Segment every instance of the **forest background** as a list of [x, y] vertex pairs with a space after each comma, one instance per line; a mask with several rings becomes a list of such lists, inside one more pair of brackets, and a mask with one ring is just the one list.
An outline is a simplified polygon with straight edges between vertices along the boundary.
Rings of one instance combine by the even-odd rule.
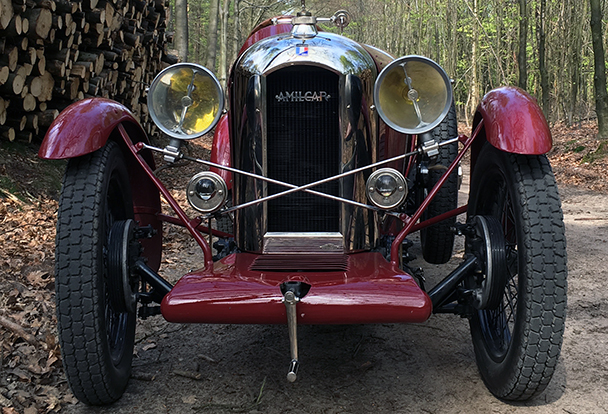
[[[606, 22], [606, 0], [322, 0], [308, 0], [305, 5], [315, 15], [329, 17], [337, 10], [345, 9], [352, 15], [352, 22], [344, 31], [344, 35], [359, 42], [374, 45], [396, 56], [414, 54], [427, 56], [439, 63], [454, 80], [455, 99], [460, 119], [469, 124], [474, 110], [482, 96], [491, 89], [503, 85], [521, 86], [538, 99], [550, 124], [562, 121], [568, 126], [589, 119], [596, 119], [596, 96], [594, 88], [594, 51], [591, 24], [591, 10], [594, 3], [600, 6], [602, 57], [605, 65], [604, 54], [608, 33]], [[230, 64], [235, 58], [242, 43], [253, 28], [267, 18], [283, 14], [294, 14], [301, 9], [301, 0], [171, 0], [175, 18], [170, 19], [170, 30], [175, 30], [173, 47], [182, 60], [199, 63], [214, 70], [220, 80], [225, 83]], [[608, 106], [605, 83], [601, 106]], [[322, 26], [324, 30], [336, 32], [335, 28]], [[187, 18], [187, 32], [183, 29]]]

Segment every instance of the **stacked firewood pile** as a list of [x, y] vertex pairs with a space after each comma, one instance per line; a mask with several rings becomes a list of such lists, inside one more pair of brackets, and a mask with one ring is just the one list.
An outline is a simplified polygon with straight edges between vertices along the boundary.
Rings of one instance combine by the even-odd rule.
[[0, 140], [40, 140], [59, 112], [73, 102], [87, 97], [100, 96], [116, 100], [124, 104], [138, 117], [149, 133], [152, 128], [145, 101], [145, 89], [159, 71], [168, 64], [177, 62], [177, 58], [165, 52], [169, 34], [165, 31], [168, 18], [168, 0], [0, 0]]

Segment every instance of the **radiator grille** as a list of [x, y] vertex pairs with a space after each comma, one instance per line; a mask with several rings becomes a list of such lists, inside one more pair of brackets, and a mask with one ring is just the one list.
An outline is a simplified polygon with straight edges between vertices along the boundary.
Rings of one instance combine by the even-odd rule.
[[275, 254], [258, 256], [251, 265], [249, 270], [254, 271], [278, 271], [283, 272], [287, 271], [302, 272], [313, 271], [317, 272], [346, 271], [349, 269], [347, 256], [343, 254], [318, 254], [313, 256], [298, 254], [294, 255], [284, 254], [279, 255]]
[[[338, 75], [323, 69], [315, 67], [294, 66], [280, 70], [267, 76], [267, 172], [269, 177], [296, 185], [302, 185], [339, 174], [340, 152]], [[268, 232], [339, 232], [339, 202], [304, 193], [300, 192], [268, 201]], [[339, 183], [335, 181], [313, 188], [317, 190], [337, 196], [339, 192]], [[272, 194], [285, 190], [285, 187], [269, 184], [267, 193]], [[312, 100], [315, 96], [321, 100]]]

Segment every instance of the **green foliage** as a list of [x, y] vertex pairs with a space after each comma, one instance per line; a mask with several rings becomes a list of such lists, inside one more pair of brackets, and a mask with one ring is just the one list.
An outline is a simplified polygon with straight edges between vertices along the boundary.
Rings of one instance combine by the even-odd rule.
[[[343, 34], [359, 42], [374, 45], [394, 55], [419, 54], [428, 56], [441, 64], [455, 81], [455, 98], [461, 114], [471, 110], [486, 92], [501, 85], [515, 85], [518, 81], [517, 53], [520, 16], [518, 2], [498, 0], [307, 0], [308, 9], [319, 16], [329, 17], [338, 9], [347, 9], [353, 18]], [[589, 116], [594, 107], [593, 74], [593, 55], [590, 36], [588, 0], [546, 0], [546, 12], [544, 22], [546, 38], [546, 65], [549, 71], [550, 121], [581, 119]], [[241, 44], [253, 27], [267, 18], [285, 13], [296, 13], [300, 8], [300, 0], [230, 0], [227, 43], [228, 62], [232, 62]], [[528, 5], [528, 34], [527, 45], [528, 91], [540, 101], [542, 96], [540, 85], [538, 39], [540, 0], [529, 0]], [[208, 43], [209, 0], [189, 0], [190, 34], [190, 55], [193, 61], [204, 62]], [[323, 30], [338, 32], [338, 29], [322, 24]], [[476, 45], [476, 57], [473, 61], [473, 45]], [[573, 77], [578, 76], [578, 82], [573, 86]], [[220, 0], [221, 7], [226, 0]]]
[[582, 160], [583, 163], [593, 163], [594, 161], [606, 159], [608, 155], [608, 142], [605, 141], [600, 143], [600, 144], [596, 150], [585, 155]]

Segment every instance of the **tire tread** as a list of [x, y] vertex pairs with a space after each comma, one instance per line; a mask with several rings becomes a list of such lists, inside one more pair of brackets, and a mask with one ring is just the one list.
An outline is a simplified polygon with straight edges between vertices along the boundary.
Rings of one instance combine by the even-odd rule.
[[64, 369], [73, 393], [79, 400], [91, 405], [107, 404], [116, 400], [122, 395], [124, 388], [121, 384], [115, 384], [108, 374], [107, 360], [104, 360], [104, 346], [99, 339], [105, 336], [105, 327], [100, 325], [95, 313], [100, 307], [96, 273], [93, 264], [100, 260], [97, 246], [98, 234], [95, 230], [103, 218], [99, 216], [99, 212], [95, 207], [102, 203], [102, 185], [98, 175], [89, 173], [93, 171], [105, 171], [116, 144], [110, 141], [107, 146], [101, 150], [86, 156], [70, 160], [66, 169], [59, 205], [56, 244], [56, 284], [58, 331]]

